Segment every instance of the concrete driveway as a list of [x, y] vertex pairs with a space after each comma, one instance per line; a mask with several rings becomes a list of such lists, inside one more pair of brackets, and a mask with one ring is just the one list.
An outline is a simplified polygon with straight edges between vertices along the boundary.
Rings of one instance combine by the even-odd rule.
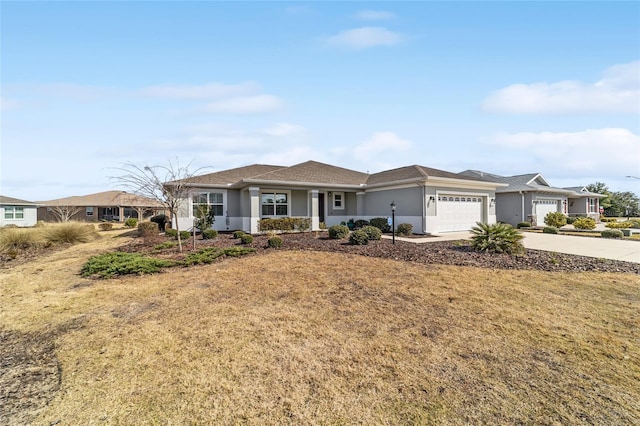
[[[640, 241], [635, 241], [588, 237], [524, 232], [523, 244], [525, 248], [592, 257], [640, 263]], [[466, 231], [446, 233], [436, 236], [421, 238], [409, 238], [395, 237], [399, 240], [417, 243], [424, 243], [465, 239], [471, 239], [471, 233]]]

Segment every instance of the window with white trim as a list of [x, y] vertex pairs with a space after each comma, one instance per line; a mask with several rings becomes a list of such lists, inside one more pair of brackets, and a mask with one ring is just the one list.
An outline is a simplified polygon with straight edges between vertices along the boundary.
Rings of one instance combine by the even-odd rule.
[[24, 219], [24, 209], [23, 207], [11, 206], [5, 206], [4, 215], [4, 219], [12, 220], [19, 219]]
[[344, 192], [334, 192], [333, 195], [333, 209], [336, 210], [344, 210]]
[[289, 211], [288, 208], [288, 194], [275, 192], [271, 193], [263, 192], [261, 195], [261, 212], [262, 216], [288, 216]]
[[589, 198], [588, 201], [589, 213], [598, 213], [598, 199], [596, 198]]
[[209, 211], [213, 213], [214, 216], [224, 216], [224, 196], [222, 192], [204, 192], [202, 193], [194, 193], [192, 197], [193, 213], [193, 217], [199, 217], [201, 212], [205, 212]]
[[86, 207], [86, 216], [93, 216], [94, 214], [94, 207]]

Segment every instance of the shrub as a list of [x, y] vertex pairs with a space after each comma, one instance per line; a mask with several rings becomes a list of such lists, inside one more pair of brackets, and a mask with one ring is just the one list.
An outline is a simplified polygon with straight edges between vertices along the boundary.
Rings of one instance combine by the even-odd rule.
[[518, 254], [525, 252], [521, 241], [523, 237], [518, 231], [509, 224], [499, 223], [491, 225], [477, 222], [477, 226], [472, 228], [472, 245], [475, 250], [499, 253]]
[[639, 229], [640, 229], [640, 220], [634, 219], [633, 219], [629, 222], [631, 222], [630, 228]]
[[0, 230], [0, 251], [8, 251], [20, 249], [26, 249], [38, 247], [42, 244], [40, 233], [33, 230], [20, 228], [6, 228], [6, 227]]
[[150, 221], [157, 224], [159, 232], [164, 232], [166, 228], [166, 224], [170, 222], [167, 216], [163, 214], [159, 214], [150, 218]]
[[413, 231], [413, 227], [411, 224], [407, 223], [402, 223], [397, 226], [396, 233], [399, 235], [408, 236], [412, 235]]
[[159, 251], [172, 248], [176, 246], [177, 243], [176, 243], [172, 241], [168, 241], [161, 243], [154, 246], [154, 250]]
[[242, 234], [244, 235], [240, 236], [240, 242], [243, 244], [251, 244], [253, 241], [253, 236], [249, 234]]
[[234, 239], [238, 239], [241, 238], [242, 235], [245, 235], [245, 232], [241, 230], [238, 230], [233, 232], [233, 237]]
[[604, 223], [613, 222], [617, 222], [617, 218], [610, 218], [602, 216], [600, 217], [600, 221]]
[[572, 224], [574, 223], [577, 218], [575, 217], [568, 216], [566, 219], [567, 224], [571, 225]]
[[[168, 227], [165, 231], [165, 235], [172, 238], [177, 239], [178, 231], [174, 229]], [[186, 240], [190, 238], [192, 234], [188, 231], [180, 231], [180, 236], [181, 240]]]
[[631, 227], [631, 221], [626, 221], [622, 222], [612, 221], [614, 222], [609, 222], [605, 224], [606, 229], [607, 228], [614, 229], [618, 229], [627, 228]]
[[349, 239], [349, 243], [352, 245], [364, 245], [368, 244], [369, 240], [368, 234], [365, 231], [361, 230], [355, 230], [350, 234]]
[[202, 264], [209, 264], [213, 262], [217, 259], [223, 256], [236, 257], [254, 252], [256, 249], [244, 247], [232, 247], [223, 249], [212, 247], [200, 249], [197, 253], [192, 253], [186, 256], [183, 265], [188, 266]]
[[244, 255], [255, 252], [255, 249], [248, 247], [231, 247], [224, 249], [224, 254], [227, 256], [232, 257], [236, 257]]
[[99, 224], [98, 227], [101, 231], [108, 231], [112, 230], [114, 224], [105, 222]]
[[190, 238], [191, 236], [191, 232], [189, 231], [180, 231], [180, 234], [181, 240], [186, 240]]
[[139, 236], [144, 237], [153, 236], [157, 235], [159, 230], [158, 225], [156, 222], [140, 222], [137, 226]]
[[90, 257], [80, 271], [81, 275], [85, 277], [94, 276], [102, 278], [109, 278], [118, 275], [136, 274], [140, 275], [158, 272], [164, 267], [174, 266], [178, 263], [174, 261], [147, 257], [137, 253], [112, 252]]
[[349, 228], [345, 225], [334, 225], [329, 228], [328, 232], [331, 239], [342, 239], [346, 237], [349, 233]]
[[217, 238], [218, 234], [218, 233], [216, 230], [212, 229], [206, 229], [202, 231], [202, 238], [205, 239], [213, 239]]
[[557, 228], [553, 226], [547, 226], [543, 228], [543, 233], [554, 234], [558, 234], [558, 228]]
[[382, 231], [376, 227], [375, 226], [367, 225], [369, 226], [364, 226], [361, 230], [367, 234], [369, 240], [380, 240], [382, 235]]
[[517, 227], [518, 229], [526, 227], [531, 227], [531, 223], [529, 222], [521, 222], [517, 224]]
[[624, 234], [621, 230], [617, 229], [609, 229], [601, 231], [601, 237], [604, 238], [622, 238]]
[[258, 222], [258, 227], [260, 231], [270, 231], [274, 230], [279, 231], [300, 231], [302, 232], [311, 229], [311, 218], [297, 218], [287, 217], [285, 218], [271, 218], [263, 219]]
[[75, 222], [67, 222], [43, 228], [44, 239], [52, 243], [82, 243], [90, 241], [96, 238], [97, 235], [94, 226]]
[[370, 225], [370, 222], [366, 220], [362, 219], [361, 219], [354, 221], [354, 229], [361, 229], [366, 226]]
[[544, 219], [544, 223], [549, 226], [553, 226], [554, 227], [559, 228], [567, 224], [567, 217], [561, 212], [551, 212], [546, 215]]
[[129, 218], [125, 221], [124, 225], [125, 227], [130, 228], [134, 228], [137, 226], [138, 222], [139, 221], [135, 218]]
[[278, 248], [282, 247], [283, 243], [283, 239], [277, 236], [273, 236], [268, 239], [268, 247], [273, 248]]
[[581, 217], [579, 218], [578, 218], [574, 221], [573, 226], [577, 229], [586, 229], [591, 230], [595, 229], [596, 225], [594, 218]]
[[326, 222], [320, 222], [319, 224], [319, 228], [323, 230], [326, 229], [327, 229], [327, 227], [325, 223]]
[[379, 229], [384, 233], [386, 233], [391, 232], [391, 228], [388, 224], [388, 222], [387, 218], [379, 217], [375, 218], [370, 219], [370, 225], [375, 227]]

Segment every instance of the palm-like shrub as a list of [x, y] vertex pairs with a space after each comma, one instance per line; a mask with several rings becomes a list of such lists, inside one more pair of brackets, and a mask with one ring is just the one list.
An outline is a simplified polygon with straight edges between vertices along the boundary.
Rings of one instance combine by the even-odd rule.
[[478, 222], [476, 226], [472, 228], [472, 246], [478, 251], [483, 251], [499, 253], [520, 254], [524, 252], [524, 247], [521, 241], [523, 237], [518, 231], [509, 224], [499, 223], [490, 225]]
[[567, 217], [561, 212], [551, 212], [546, 215], [544, 219], [544, 223], [549, 226], [553, 226], [554, 227], [559, 228], [567, 224]]

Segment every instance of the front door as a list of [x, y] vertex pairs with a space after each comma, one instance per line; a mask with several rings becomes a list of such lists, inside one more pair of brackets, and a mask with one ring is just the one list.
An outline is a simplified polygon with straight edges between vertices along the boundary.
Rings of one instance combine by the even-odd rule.
[[318, 200], [319, 218], [319, 222], [325, 222], [325, 193], [319, 193], [318, 196]]

